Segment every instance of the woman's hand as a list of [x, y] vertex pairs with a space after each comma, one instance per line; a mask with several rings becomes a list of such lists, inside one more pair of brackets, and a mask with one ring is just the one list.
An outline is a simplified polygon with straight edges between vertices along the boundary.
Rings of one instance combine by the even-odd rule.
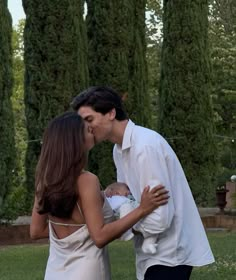
[[166, 190], [164, 186], [160, 185], [156, 186], [150, 190], [150, 187], [148, 186], [144, 188], [141, 198], [140, 206], [139, 206], [142, 210], [144, 214], [144, 216], [149, 214], [154, 210], [160, 206], [168, 203], [169, 196], [168, 194], [168, 190]]

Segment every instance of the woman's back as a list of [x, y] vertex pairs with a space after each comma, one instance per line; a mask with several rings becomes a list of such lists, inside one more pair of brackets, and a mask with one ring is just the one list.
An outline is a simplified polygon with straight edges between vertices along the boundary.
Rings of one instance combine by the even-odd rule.
[[[91, 238], [86, 224], [77, 229], [75, 225], [55, 225], [58, 227], [67, 227], [69, 231], [70, 229], [74, 232], [63, 238], [58, 238], [58, 237], [54, 230], [55, 224], [49, 221], [50, 252], [46, 269], [45, 280], [55, 280], [53, 279], [62, 280], [66, 279], [75, 280], [79, 279], [94, 280], [110, 280], [110, 267], [108, 253], [106, 247], [99, 249]], [[104, 197], [103, 212], [105, 224], [113, 220], [113, 211], [105, 198]]]
[[[54, 233], [57, 237], [59, 239], [65, 238], [66, 237], [78, 230], [79, 228], [83, 227], [86, 223], [83, 213], [81, 209], [81, 200], [79, 196], [78, 195], [78, 199], [74, 206], [74, 208], [71, 214], [71, 218], [61, 218], [54, 216], [49, 215], [49, 220], [51, 223], [51, 227], [54, 231]], [[96, 177], [95, 175], [87, 171], [82, 171], [81, 175], [79, 176], [77, 182], [78, 180], [79, 183], [80, 177], [84, 177], [88, 178], [92, 176], [92, 177]], [[103, 203], [103, 197], [101, 194], [101, 203]], [[85, 187], [83, 186], [79, 186], [79, 184], [77, 184], [77, 189], [80, 187]], [[78, 189], [77, 192], [78, 194]]]

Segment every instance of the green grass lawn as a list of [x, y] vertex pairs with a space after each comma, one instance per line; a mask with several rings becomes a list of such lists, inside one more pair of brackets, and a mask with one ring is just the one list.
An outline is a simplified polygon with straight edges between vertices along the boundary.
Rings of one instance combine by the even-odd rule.
[[[16, 246], [0, 247], [0, 280], [42, 280], [44, 273], [48, 252], [48, 245], [25, 245], [23, 246]], [[211, 233], [208, 235], [216, 261], [214, 264], [201, 268], [194, 268], [192, 275], [191, 280], [236, 280], [236, 233], [218, 233]], [[135, 273], [134, 258], [132, 242], [127, 242], [115, 241], [109, 246], [112, 268], [112, 280], [135, 280]]]

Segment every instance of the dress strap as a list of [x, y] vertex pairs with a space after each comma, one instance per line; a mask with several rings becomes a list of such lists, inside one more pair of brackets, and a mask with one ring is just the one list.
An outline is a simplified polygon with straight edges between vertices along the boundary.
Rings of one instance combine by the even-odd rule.
[[73, 226], [71, 227], [76, 226], [83, 226], [86, 224], [79, 224], [65, 223], [55, 222], [49, 219], [49, 222], [55, 225], [64, 226]]
[[[80, 224], [66, 223], [56, 222], [49, 219], [49, 222], [52, 224], [62, 226], [73, 226], [71, 227], [76, 226], [83, 226], [86, 224]], [[84, 218], [83, 214], [79, 205], [78, 202], [76, 204], [79, 211], [82, 217]]]
[[82, 217], [84, 218], [82, 211], [77, 201], [76, 205], [77, 203], [77, 207]]

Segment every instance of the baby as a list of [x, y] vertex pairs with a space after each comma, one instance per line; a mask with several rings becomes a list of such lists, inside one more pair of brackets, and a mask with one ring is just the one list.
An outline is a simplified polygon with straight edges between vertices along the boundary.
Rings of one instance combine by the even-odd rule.
[[[108, 185], [104, 192], [110, 205], [113, 210], [116, 217], [118, 218], [122, 218], [138, 206], [138, 204], [133, 197], [128, 187], [125, 183], [121, 183], [118, 182]], [[142, 251], [145, 253], [155, 254], [157, 245], [156, 242], [156, 236], [152, 236], [150, 235], [144, 239], [142, 246]], [[126, 241], [132, 239], [134, 235], [132, 231], [132, 229], [130, 229], [121, 236], [120, 239]], [[135, 225], [135, 230], [138, 231], [138, 224]]]

